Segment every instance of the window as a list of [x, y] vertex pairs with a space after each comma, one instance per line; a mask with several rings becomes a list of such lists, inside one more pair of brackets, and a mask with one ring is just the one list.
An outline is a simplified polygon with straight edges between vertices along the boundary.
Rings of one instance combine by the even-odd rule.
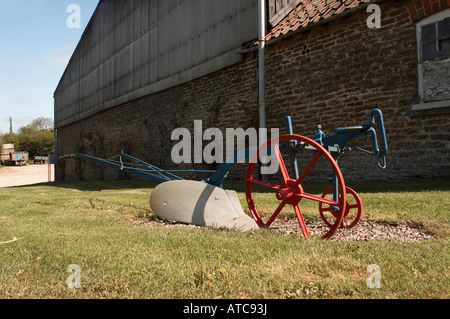
[[447, 18], [441, 21], [428, 24], [421, 27], [421, 44], [422, 57], [422, 62], [428, 61], [435, 60], [439, 58], [443, 58], [450, 57], [450, 18]]
[[447, 9], [416, 23], [418, 59], [419, 93], [421, 104], [413, 106], [413, 109], [426, 109], [440, 107], [450, 107], [450, 9]]

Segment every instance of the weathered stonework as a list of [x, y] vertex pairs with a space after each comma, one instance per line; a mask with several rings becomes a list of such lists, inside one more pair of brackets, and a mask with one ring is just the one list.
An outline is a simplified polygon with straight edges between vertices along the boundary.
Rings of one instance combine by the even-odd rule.
[[[346, 180], [431, 178], [450, 178], [450, 113], [416, 115], [411, 110], [411, 105], [419, 103], [417, 65], [416, 34], [410, 7], [415, 1], [382, 1], [381, 6], [381, 29], [369, 29], [365, 23], [369, 13], [359, 11], [345, 18], [311, 28], [306, 32], [300, 32], [268, 46], [266, 50], [267, 127], [284, 130], [284, 117], [291, 114], [295, 133], [313, 138], [318, 123], [327, 135], [336, 127], [357, 125], [368, 122], [369, 111], [377, 107], [383, 111], [389, 148], [386, 170], [377, 168], [376, 158], [354, 152], [342, 155], [339, 162]], [[172, 130], [178, 127], [193, 128], [194, 119], [202, 119], [203, 127], [232, 128], [258, 127], [257, 66], [257, 56], [250, 52], [243, 55], [242, 62], [182, 85], [135, 100], [101, 112], [89, 118], [58, 129], [58, 155], [80, 152], [106, 158], [122, 151], [164, 168], [177, 167], [171, 162], [170, 151], [175, 142], [170, 139]], [[70, 160], [59, 164], [57, 171], [57, 180], [124, 178], [123, 173], [79, 160]], [[244, 179], [245, 165], [240, 165], [228, 178], [240, 181]], [[191, 168], [217, 167], [197, 164], [184, 166]], [[367, 145], [362, 137], [360, 146]]]

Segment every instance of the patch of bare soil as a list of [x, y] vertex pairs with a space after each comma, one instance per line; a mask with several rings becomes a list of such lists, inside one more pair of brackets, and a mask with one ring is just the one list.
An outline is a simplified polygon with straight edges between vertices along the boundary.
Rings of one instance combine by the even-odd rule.
[[[0, 187], [10, 187], [30, 185], [35, 184], [48, 182], [54, 180], [53, 176], [54, 170], [54, 165], [43, 164], [39, 165], [13, 166], [0, 167]], [[50, 171], [50, 177], [48, 176]]]

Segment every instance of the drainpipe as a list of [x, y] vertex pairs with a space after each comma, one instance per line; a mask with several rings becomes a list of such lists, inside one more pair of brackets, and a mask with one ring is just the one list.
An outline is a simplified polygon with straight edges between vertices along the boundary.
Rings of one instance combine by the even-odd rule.
[[260, 128], [266, 128], [265, 100], [265, 46], [266, 42], [265, 38], [266, 34], [266, 9], [265, 0], [258, 0], [258, 20], [259, 26], [258, 30], [259, 34], [258, 38], [259, 42], [258, 61], [258, 89], [259, 99], [258, 97], [259, 105], [259, 124]]
[[[258, 47], [258, 94], [259, 116], [259, 129], [266, 128], [265, 95], [265, 46], [266, 42], [265, 38], [266, 34], [266, 0], [258, 0], [258, 38], [259, 42]], [[268, 176], [261, 174], [261, 179], [266, 182], [268, 181]]]

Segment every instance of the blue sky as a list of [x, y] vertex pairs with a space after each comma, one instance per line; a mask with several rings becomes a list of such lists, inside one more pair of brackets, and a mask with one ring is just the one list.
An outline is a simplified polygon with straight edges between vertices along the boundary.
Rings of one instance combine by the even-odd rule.
[[[28, 124], [33, 120], [39, 117], [53, 118], [53, 94], [72, 54], [99, 1], [95, 0], [0, 0], [0, 133], [9, 133], [9, 116], [13, 118], [13, 130], [17, 132], [19, 128]], [[68, 28], [67, 20], [73, 12], [67, 12], [67, 7], [73, 3], [80, 7], [81, 28]]]

